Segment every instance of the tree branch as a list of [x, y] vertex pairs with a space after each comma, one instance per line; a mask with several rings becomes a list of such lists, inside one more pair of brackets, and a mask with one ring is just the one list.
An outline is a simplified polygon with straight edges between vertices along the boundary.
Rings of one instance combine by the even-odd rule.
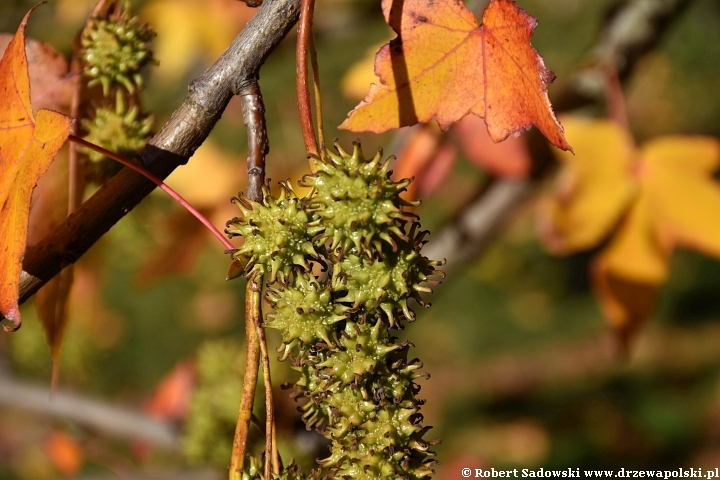
[[[423, 391], [432, 396], [437, 395], [449, 400], [470, 396], [481, 396], [495, 401], [523, 396], [532, 391], [552, 385], [574, 384], [590, 379], [594, 380], [614, 378], [626, 375], [641, 375], [650, 372], [661, 372], [665, 375], [686, 375], [720, 365], [720, 352], [717, 348], [717, 342], [720, 337], [720, 326], [712, 324], [687, 327], [650, 325], [639, 336], [630, 358], [626, 360], [617, 356], [617, 343], [612, 333], [605, 331], [580, 338], [565, 339], [538, 346], [536, 350], [496, 355], [468, 364], [425, 366], [434, 371], [433, 381], [423, 386]], [[459, 379], [473, 378], [473, 382], [459, 381]], [[436, 403], [433, 408], [442, 408]]]
[[[216, 62], [197, 79], [191, 83], [185, 100], [159, 132], [135, 158], [159, 178], [164, 179], [177, 167], [184, 164], [206, 138], [220, 117], [232, 96], [241, 92], [250, 84], [257, 80], [259, 69], [267, 57], [297, 22], [300, 0], [274, 0], [263, 4], [244, 29]], [[63, 268], [73, 263], [82, 255], [106, 232], [155, 188], [154, 184], [130, 169], [125, 168], [87, 201], [50, 235], [26, 251], [20, 282], [20, 302], [23, 302]]]
[[[614, 64], [622, 80], [626, 79], [643, 56], [656, 46], [674, 19], [690, 4], [692, 0], [631, 0], [615, 13], [602, 31], [600, 38], [590, 56], [592, 66], [577, 73], [554, 98], [553, 105], [557, 112], [571, 110], [601, 100], [603, 96], [604, 68]], [[535, 193], [540, 182], [555, 170], [556, 164], [549, 146], [536, 129], [528, 133], [530, 150], [533, 154], [534, 172], [530, 179], [498, 179], [484, 190], [483, 194], [469, 204], [424, 247], [423, 254], [430, 258], [445, 258], [447, 262], [444, 270], [448, 272], [476, 256], [508, 221], [517, 208]]]
[[47, 387], [19, 382], [5, 375], [0, 375], [0, 404], [8, 407], [19, 408], [45, 415], [69, 420], [112, 436], [129, 439], [140, 438], [157, 445], [176, 450], [180, 444], [179, 431], [171, 424], [160, 421], [138, 412], [110, 405], [104, 402], [67, 392], [55, 391], [52, 395]]

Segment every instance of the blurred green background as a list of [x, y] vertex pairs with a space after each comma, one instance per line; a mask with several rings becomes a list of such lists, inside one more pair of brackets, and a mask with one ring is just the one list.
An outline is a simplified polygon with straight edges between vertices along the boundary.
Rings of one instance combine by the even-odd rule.
[[[587, 270], [590, 254], [561, 258], [546, 254], [534, 229], [534, 202], [527, 202], [488, 249], [446, 279], [430, 301], [434, 304], [403, 332], [432, 377], [423, 383], [426, 423], [435, 427], [427, 437], [444, 440], [436, 449], [442, 464], [437, 479], [458, 479], [461, 467], [530, 468], [715, 468], [720, 463], [720, 262], [686, 250], [676, 253], [658, 310], [625, 357], [613, 353], [611, 333], [590, 293]], [[78, 264], [68, 329], [64, 343], [60, 388], [136, 410], [144, 409], [159, 383], [179, 362], [197, 358], [199, 348], [213, 356], [243, 344], [243, 280], [225, 281], [229, 260], [217, 243], [185, 219], [164, 195], [155, 192], [108, 233]], [[675, 19], [659, 46], [642, 60], [625, 87], [631, 128], [638, 142], [666, 133], [720, 135], [720, 3], [716, 0], [693, 0], [683, 15]], [[126, 440], [109, 438], [67, 420], [29, 413], [19, 404], [0, 408], [0, 479], [56, 478], [62, 474], [48, 454], [48, 435], [61, 430], [81, 447], [83, 461], [76, 478], [107, 475], [111, 478], [133, 478], [134, 472], [156, 474], [185, 468], [192, 461], [218, 465], [211, 454], [186, 459], [180, 452], [159, 448], [143, 453]], [[188, 83], [216, 58], [253, 12], [234, 0], [146, 0], [132, 3], [156, 29], [159, 66], [151, 69], [142, 101], [161, 126], [183, 99]], [[338, 125], [358, 101], [343, 94], [341, 85], [344, 74], [374, 46], [391, 37], [376, 1], [319, 0], [316, 23], [326, 125]], [[244, 187], [245, 134], [238, 102], [233, 102], [195, 159], [170, 177], [179, 192], [201, 206], [219, 228], [236, 213], [226, 200]], [[619, 2], [604, 0], [518, 0], [519, 5], [540, 21], [532, 43], [561, 81], [582, 66], [609, 12]], [[267, 175], [274, 180], [298, 179], [307, 170], [295, 103], [294, 32], [270, 57], [260, 73], [271, 146]], [[49, 383], [52, 361], [32, 305], [23, 308], [25, 325], [18, 333], [0, 335], [0, 352], [13, 381]], [[437, 232], [488, 182], [488, 176], [461, 160], [448, 180], [418, 210], [425, 227]], [[66, 55], [93, 2], [82, 0], [51, 0], [31, 17], [27, 35], [49, 42]], [[280, 400], [284, 452], [306, 463], [322, 453], [299, 425], [292, 403]], [[366, 135], [328, 129], [344, 146], [359, 136], [367, 153], [381, 146], [391, 155], [396, 134]], [[5, 0], [0, 4], [0, 31], [13, 32], [33, 1]], [[293, 379], [286, 365], [275, 362], [273, 373], [278, 384]], [[216, 419], [209, 432], [232, 436], [231, 426]], [[198, 385], [221, 392], [223, 383], [206, 379]], [[210, 415], [209, 407], [191, 409], [191, 415]]]

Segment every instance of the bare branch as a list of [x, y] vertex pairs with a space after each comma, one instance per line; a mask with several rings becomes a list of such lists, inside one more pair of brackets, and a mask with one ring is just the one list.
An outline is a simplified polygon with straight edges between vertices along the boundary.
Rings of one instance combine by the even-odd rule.
[[112, 436], [129, 439], [138, 438], [146, 440], [156, 445], [175, 450], [179, 448], [179, 432], [169, 423], [160, 421], [138, 412], [110, 405], [104, 402], [67, 392], [56, 391], [52, 395], [47, 387], [19, 382], [4, 375], [0, 375], [0, 404], [15, 408], [20, 408], [40, 414], [69, 420]]
[[[608, 65], [615, 65], [622, 79], [627, 78], [640, 58], [656, 46], [672, 21], [690, 4], [691, 0], [631, 0], [615, 14], [605, 27], [590, 59], [595, 66], [579, 72], [552, 101], [557, 112], [565, 111], [589, 104], [602, 97], [604, 68]], [[447, 263], [444, 269], [448, 272], [461, 265], [478, 254], [511, 217], [514, 211], [535, 193], [540, 181], [555, 170], [555, 161], [547, 144], [535, 130], [528, 134], [535, 167], [534, 177], [520, 180], [503, 179], [495, 181], [479, 198], [467, 205], [454, 220], [433, 237], [422, 251], [429, 258], [445, 258]]]
[[[274, 0], [264, 3], [246, 27], [217, 61], [200, 77], [191, 83], [185, 100], [159, 132], [137, 156], [137, 160], [158, 177], [164, 179], [177, 167], [184, 164], [205, 139], [216, 123], [233, 95], [241, 92], [249, 85], [257, 80], [259, 70], [264, 61], [297, 21], [300, 0]], [[121, 218], [133, 208], [155, 188], [154, 184], [126, 167], [86, 202], [51, 234], [26, 251], [20, 283], [20, 302], [27, 300], [34, 292], [66, 266], [72, 264]]]
[[[432, 394], [452, 399], [464, 396], [481, 396], [496, 400], [525, 395], [531, 391], [551, 385], [571, 384], [590, 379], [609, 379], [624, 375], [636, 375], [651, 372], [663, 372], [667, 374], [685, 374], [720, 365], [720, 352], [717, 348], [717, 341], [720, 336], [720, 326], [710, 324], [692, 327], [675, 327], [650, 325], [640, 334], [629, 359], [618, 354], [618, 342], [612, 332], [605, 331], [580, 338], [561, 339], [550, 344], [540, 345], [535, 350], [518, 353], [505, 353], [464, 365], [428, 366], [434, 372], [433, 381], [423, 386], [423, 391], [432, 390]], [[471, 378], [472, 382], [457, 380]]]

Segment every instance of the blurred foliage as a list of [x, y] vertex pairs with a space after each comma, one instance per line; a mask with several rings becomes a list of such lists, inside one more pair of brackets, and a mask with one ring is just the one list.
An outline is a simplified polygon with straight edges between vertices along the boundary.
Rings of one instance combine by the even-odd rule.
[[[422, 382], [427, 424], [437, 427], [432, 436], [445, 439], [436, 449], [443, 464], [438, 478], [454, 479], [461, 467], [455, 460], [497, 467], [703, 468], [720, 465], [720, 355], [711, 347], [701, 362], [697, 352], [720, 341], [720, 330], [710, 328], [720, 321], [720, 262], [683, 250], [674, 255], [670, 276], [648, 334], [670, 328], [671, 338], [688, 343], [687, 349], [668, 348], [666, 356], [643, 363], [643, 335], [627, 359], [602, 361], [584, 375], [551, 381], [505, 394], [477, 391], [488, 365], [507, 369], [502, 378], [528, 381], [544, 369], [558, 369], [556, 364], [542, 362], [546, 355], [556, 355], [562, 366], [590, 365], [593, 358], [573, 345], [592, 345], [607, 329], [587, 286], [587, 253], [559, 259], [545, 254], [534, 231], [532, 204], [513, 217], [508, 229], [476, 260], [452, 275], [431, 299], [433, 306], [401, 335], [412, 340], [432, 379]], [[224, 281], [230, 259], [208, 239], [182, 272], [140, 283], [137, 273], [169, 245], [181, 244], [183, 236], [163, 238], [162, 219], [176, 210], [169, 200], [154, 193], [116, 226], [79, 263], [62, 357], [61, 388], [71, 388], [138, 409], [161, 379], [182, 359], [212, 355], [203, 342], [223, 338], [222, 349], [243, 339], [244, 283]], [[720, 61], [720, 3], [715, 0], [695, 0], [673, 25], [659, 48], [642, 61], [626, 88], [631, 129], [638, 141], [668, 133], [720, 135]], [[355, 103], [341, 94], [340, 79], [368, 48], [389, 37], [377, 3], [357, 0], [320, 0], [316, 20], [326, 125], [338, 125]], [[519, 4], [540, 21], [532, 42], [558, 76], [551, 95], [582, 62], [615, 0], [519, 0]], [[272, 180], [297, 179], [307, 170], [295, 103], [294, 39], [292, 33], [260, 71], [271, 145], [267, 169]], [[0, 419], [0, 478], [37, 480], [59, 476], [40, 444], [62, 420], [41, 418], [4, 405]], [[189, 82], [213, 60], [199, 51], [167, 53], [183, 57], [184, 65], [170, 74], [162, 73], [163, 57], [146, 82], [142, 103], [160, 126], [183, 99]], [[156, 471], [176, 467], [183, 461], [177, 452], [156, 452], [148, 457], [134, 457], [127, 442], [103, 439], [73, 425], [86, 446], [86, 462], [81, 474], [138, 469]], [[27, 324], [18, 333], [0, 335], [0, 353], [9, 358], [13, 375], [48, 383], [52, 360], [29, 304], [23, 311]], [[487, 176], [461, 161], [447, 182], [419, 208], [425, 227], [435, 232], [487, 182]], [[38, 8], [28, 27], [28, 35], [51, 43], [66, 54], [93, 1], [57, 0]], [[211, 135], [212, 155], [221, 164], [244, 164], [245, 136], [239, 103], [233, 101]], [[278, 399], [285, 452], [309, 458], [327, 454], [298, 423], [294, 403]], [[34, 0], [0, 1], [0, 31], [13, 31]], [[367, 152], [383, 144], [393, 154], [394, 135], [359, 135]], [[220, 227], [231, 217], [222, 201], [212, 219]], [[239, 11], [244, 5], [234, 0], [193, 0], [200, 5], [228, 4]], [[143, 13], [168, 2], [149, 0], [132, 2]], [[284, 364], [272, 363], [276, 382], [290, 377]], [[358, 135], [328, 130], [346, 145]], [[225, 15], [235, 32], [242, 28], [239, 16]], [[240, 173], [229, 197], [245, 187]], [[513, 367], [524, 361], [538, 369], [525, 371]], [[207, 380], [206, 388], [232, 389]], [[158, 40], [169, 33], [157, 24]], [[211, 428], [223, 429], [219, 414]], [[165, 262], [179, 262], [182, 250]], [[207, 184], [198, 173], [196, 185]], [[205, 393], [206, 401], [222, 401]], [[271, 347], [280, 343], [271, 335]], [[228, 416], [237, 413], [227, 405]]]
[[[199, 347], [197, 355], [197, 373], [196, 386], [192, 396], [188, 420], [183, 441], [183, 451], [189, 462], [196, 464], [210, 464], [225, 468], [230, 456], [242, 387], [242, 383], [237, 375], [244, 365], [242, 345], [235, 341], [226, 340], [222, 341], [205, 342]], [[257, 396], [254, 408], [262, 408], [262, 396]]]

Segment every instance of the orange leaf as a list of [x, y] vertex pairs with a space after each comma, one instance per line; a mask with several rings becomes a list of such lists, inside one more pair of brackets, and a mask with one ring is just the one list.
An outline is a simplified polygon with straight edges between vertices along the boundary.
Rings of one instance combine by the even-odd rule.
[[[30, 81], [31, 103], [35, 109], [42, 107], [68, 114], [71, 108], [72, 99], [77, 83], [77, 77], [68, 76], [68, 61], [50, 45], [26, 37], [26, 51]], [[59, 226], [68, 215], [68, 198], [69, 148], [63, 148], [39, 180], [32, 194], [26, 243], [28, 247], [35, 245]], [[45, 331], [46, 337], [52, 353], [54, 363], [53, 374], [53, 388], [56, 384], [59, 372], [59, 356], [62, 339], [68, 317], [68, 297], [73, 281], [73, 265], [69, 265], [37, 291], [34, 296], [36, 311]], [[76, 186], [80, 198], [85, 186], [84, 175], [79, 175]], [[0, 44], [4, 50], [14, 36], [9, 35], [0, 35]]]
[[172, 371], [163, 378], [146, 404], [144, 410], [153, 417], [162, 420], [185, 420], [188, 412], [192, 391], [195, 385], [196, 373], [195, 363], [191, 361], [184, 361], [176, 365]]
[[432, 161], [424, 171], [418, 181], [418, 198], [426, 198], [439, 189], [445, 180], [449, 178], [455, 166], [458, 152], [456, 147], [452, 142], [444, 141], [439, 146]]
[[0, 286], [0, 313], [18, 328], [21, 322], [18, 305], [19, 285], [22, 258], [25, 248], [30, 200], [33, 188], [69, 135], [71, 119], [58, 113], [47, 110], [39, 110], [36, 120], [31, 107], [28, 69], [25, 51], [24, 31], [31, 10], [25, 17], [0, 62], [0, 206], [0, 275], [2, 279]]
[[382, 0], [382, 7], [387, 22], [400, 36], [381, 48], [376, 57], [375, 69], [382, 85], [372, 85], [366, 99], [358, 105], [340, 127], [355, 131], [372, 131], [377, 133], [415, 123], [436, 120], [443, 130], [470, 112], [484, 118], [493, 141], [500, 141], [535, 125], [554, 144], [563, 150], [572, 150], [564, 137], [562, 127], [553, 114], [547, 94], [547, 86], [555, 77], [529, 42], [537, 22], [510, 0], [492, 0], [483, 15], [483, 26], [479, 26], [473, 14], [458, 0]]
[[55, 431], [44, 441], [44, 450], [54, 465], [64, 477], [74, 477], [81, 469], [84, 459], [83, 453], [79, 445], [68, 435], [60, 431]]

